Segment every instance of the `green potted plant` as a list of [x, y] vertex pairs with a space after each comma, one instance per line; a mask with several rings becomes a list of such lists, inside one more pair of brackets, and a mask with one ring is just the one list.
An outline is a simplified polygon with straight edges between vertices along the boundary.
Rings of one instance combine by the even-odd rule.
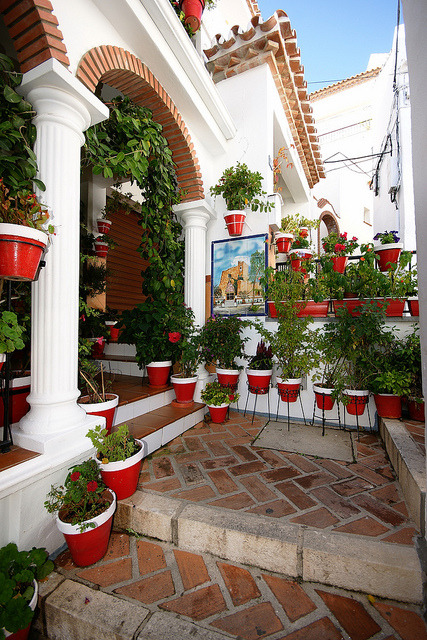
[[[293, 215], [290, 214], [282, 218], [280, 230], [275, 233], [275, 238], [277, 249], [279, 253], [288, 253], [290, 249], [291, 243], [295, 235], [301, 235], [303, 237], [307, 237], [309, 229], [317, 229], [320, 224], [320, 220], [311, 220], [297, 213]], [[302, 234], [300, 232], [302, 229]]]
[[113, 490], [118, 500], [124, 499], [131, 496], [136, 491], [144, 452], [144, 443], [129, 434], [129, 428], [125, 423], [117, 426], [114, 432], [108, 433], [106, 429], [99, 425], [88, 431], [87, 436], [91, 441], [96, 450], [96, 455], [95, 459], [99, 467], [102, 479], [108, 488]]
[[249, 385], [249, 389], [258, 394], [264, 394], [268, 393], [273, 367], [273, 352], [271, 346], [267, 346], [263, 340], [258, 343], [255, 355], [250, 357], [246, 371]]
[[20, 350], [24, 348], [25, 344], [24, 345], [23, 335], [25, 331], [24, 327], [19, 325], [16, 313], [9, 311], [4, 311], [0, 313], [0, 371], [5, 360], [5, 354], [14, 352], [16, 350]]
[[313, 344], [319, 359], [319, 364], [312, 378], [316, 404], [319, 409], [329, 411], [333, 409], [336, 399], [342, 400], [343, 385], [342, 376], [346, 366], [345, 357], [338, 342], [334, 340], [335, 328], [332, 323], [328, 323], [316, 331], [316, 335]]
[[105, 207], [101, 211], [97, 218], [97, 227], [98, 233], [108, 235], [112, 224], [112, 222], [109, 218], [114, 214], [122, 214], [127, 215], [134, 210], [134, 206], [129, 203], [133, 196], [134, 195], [130, 192], [123, 194], [121, 193], [122, 185], [121, 183], [115, 183], [111, 192], [111, 195], [107, 196]]
[[45, 502], [45, 507], [49, 513], [55, 513], [58, 528], [64, 536], [74, 562], [79, 566], [87, 566], [99, 561], [105, 554], [107, 550], [116, 504], [116, 498], [114, 492], [106, 487], [101, 477], [96, 461], [91, 459], [73, 466], [70, 470], [63, 485], [52, 485]]
[[105, 321], [104, 321], [110, 335], [109, 342], [117, 342], [120, 331], [120, 326], [117, 324], [120, 323], [121, 315], [120, 311], [115, 309], [111, 309], [107, 307], [105, 314]]
[[180, 404], [187, 404], [192, 403], [198, 378], [198, 367], [202, 360], [200, 345], [199, 332], [194, 326], [192, 317], [190, 323], [186, 330], [184, 335], [178, 342], [180, 352], [179, 359], [174, 368], [177, 371], [171, 377], [171, 381], [173, 385], [176, 396], [176, 402]]
[[200, 333], [200, 337], [201, 357], [206, 363], [215, 365], [218, 381], [224, 386], [238, 384], [239, 372], [243, 367], [236, 361], [245, 358], [244, 346], [249, 338], [243, 335], [244, 329], [251, 325], [251, 321], [242, 319], [236, 316], [221, 316], [217, 315], [209, 318]]
[[87, 414], [105, 418], [107, 432], [110, 433], [114, 422], [115, 413], [119, 402], [119, 395], [111, 392], [112, 380], [105, 376], [102, 363], [99, 365], [90, 358], [92, 345], [87, 339], [79, 339], [79, 387], [82, 394], [78, 401], [79, 404]]
[[232, 402], [236, 402], [239, 398], [239, 394], [234, 392], [230, 394], [230, 389], [221, 385], [219, 381], [216, 380], [206, 384], [205, 388], [201, 393], [201, 399], [208, 406], [212, 422], [220, 424], [220, 423], [224, 423], [229, 406]]
[[425, 407], [422, 384], [422, 372], [421, 353], [419, 329], [418, 325], [413, 325], [412, 332], [403, 338], [403, 348], [405, 367], [411, 374], [411, 388], [407, 398], [409, 413], [411, 419], [423, 422], [425, 421]]
[[346, 267], [348, 262], [348, 256], [353, 254], [358, 247], [357, 237], [354, 236], [350, 239], [348, 239], [347, 232], [340, 233], [332, 232], [327, 237], [322, 238], [321, 242], [327, 258], [332, 264], [333, 270], [340, 273], [344, 273]]
[[262, 182], [263, 178], [261, 172], [254, 172], [249, 169], [246, 164], [238, 162], [234, 167], [227, 168], [223, 173], [217, 184], [210, 188], [210, 193], [215, 196], [221, 195], [226, 200], [227, 215], [225, 215], [225, 220], [228, 230], [230, 236], [241, 236], [246, 215], [244, 209], [249, 208], [253, 211], [270, 211], [273, 205], [269, 202], [259, 198], [267, 195], [262, 188]]
[[398, 231], [394, 230], [395, 231], [386, 231], [378, 233], [374, 236], [373, 240], [379, 240], [379, 244], [374, 246], [374, 251], [377, 257], [378, 263], [378, 268], [382, 271], [387, 271], [391, 265], [395, 263], [398, 259], [404, 244], [399, 242]]
[[44, 580], [54, 568], [53, 562], [49, 560], [46, 549], [33, 547], [30, 551], [25, 550], [19, 551], [15, 543], [11, 542], [0, 549], [0, 640], [7, 637], [11, 640], [24, 640], [28, 637], [37, 602], [38, 586], [37, 581]]
[[289, 257], [291, 262], [291, 268], [295, 271], [301, 271], [305, 275], [307, 274], [307, 270], [309, 267], [309, 262], [314, 254], [310, 242], [306, 236], [298, 235], [291, 244]]

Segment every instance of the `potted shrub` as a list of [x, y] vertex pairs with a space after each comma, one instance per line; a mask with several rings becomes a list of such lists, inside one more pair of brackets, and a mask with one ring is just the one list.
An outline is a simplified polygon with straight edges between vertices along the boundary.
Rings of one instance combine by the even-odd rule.
[[120, 331], [120, 327], [119, 325], [121, 317], [120, 311], [107, 308], [105, 315], [106, 319], [104, 321], [110, 335], [109, 342], [117, 342]]
[[107, 550], [116, 504], [116, 498], [114, 492], [106, 487], [102, 480], [96, 461], [92, 459], [73, 466], [70, 470], [63, 485], [57, 486], [53, 484], [45, 502], [45, 507], [49, 513], [56, 513], [57, 526], [64, 536], [74, 562], [79, 566], [87, 566], [99, 561], [105, 554]]
[[185, 336], [179, 340], [180, 355], [179, 360], [175, 368], [176, 372], [171, 377], [171, 381], [173, 385], [176, 396], [176, 403], [187, 405], [193, 402], [194, 394], [198, 378], [198, 367], [201, 361], [201, 355], [199, 339], [199, 333], [194, 326], [191, 319], [191, 326], [187, 327]]
[[[291, 243], [295, 235], [300, 235], [307, 238], [309, 229], [314, 229], [318, 228], [320, 224], [320, 220], [310, 220], [298, 214], [292, 215], [290, 214], [281, 219], [281, 226], [278, 232], [275, 233], [275, 238], [277, 249], [279, 253], [289, 253]], [[303, 230], [302, 234], [300, 233], [301, 229]]]
[[144, 444], [141, 440], [137, 440], [129, 434], [129, 430], [127, 424], [120, 424], [113, 433], [108, 433], [106, 429], [99, 425], [95, 428], [88, 431], [87, 436], [91, 441], [96, 450], [95, 460], [99, 467], [102, 479], [108, 488], [113, 490], [118, 500], [124, 499], [131, 496], [136, 491], [144, 452]]
[[382, 271], [387, 271], [392, 264], [396, 263], [403, 248], [403, 243], [399, 242], [400, 238], [397, 236], [398, 231], [386, 231], [375, 234], [374, 240], [379, 240], [380, 244], [375, 245], [374, 248], [378, 263], [378, 268]]
[[0, 277], [15, 280], [31, 281], [36, 278], [41, 260], [54, 229], [52, 225], [48, 225], [49, 213], [38, 201], [35, 194], [27, 190], [19, 191], [14, 197], [1, 178], [0, 180]]
[[7, 637], [11, 640], [26, 640], [29, 634], [30, 628], [37, 602], [38, 586], [37, 581], [45, 579], [54, 568], [53, 562], [49, 560], [47, 551], [43, 548], [33, 548], [29, 551], [19, 551], [17, 545], [12, 542], [0, 548], [0, 638]]
[[422, 373], [421, 354], [419, 328], [417, 325], [413, 325], [413, 331], [402, 339], [403, 346], [404, 362], [406, 370], [410, 372], [411, 376], [411, 381], [410, 390], [407, 397], [409, 414], [411, 419], [423, 422], [425, 421], [425, 410], [422, 383]]
[[201, 330], [200, 337], [201, 359], [207, 363], [216, 365], [216, 372], [218, 380], [222, 386], [228, 386], [235, 388], [238, 383], [239, 376], [239, 372], [243, 367], [237, 363], [237, 359], [245, 359], [244, 345], [249, 338], [242, 335], [245, 328], [251, 325], [250, 320], [244, 320], [236, 316], [215, 316], [208, 319], [205, 325]]
[[383, 366], [389, 367], [381, 371], [374, 377], [370, 383], [370, 390], [374, 396], [377, 412], [380, 417], [398, 419], [402, 416], [402, 397], [409, 395], [411, 388], [411, 377], [409, 372], [402, 370], [397, 363], [389, 362], [386, 364], [383, 359]]
[[302, 271], [303, 274], [307, 274], [308, 262], [313, 256], [314, 253], [311, 247], [310, 242], [307, 238], [300, 235], [298, 235], [291, 244], [289, 257], [291, 262], [291, 266], [294, 271]]
[[263, 197], [267, 195], [262, 188], [262, 182], [263, 178], [261, 172], [254, 172], [249, 169], [246, 164], [238, 162], [235, 167], [231, 167], [226, 169], [216, 185], [210, 187], [210, 193], [215, 196], [221, 195], [226, 200], [227, 215], [225, 215], [225, 220], [228, 230], [230, 236], [239, 236], [242, 234], [244, 221], [246, 216], [245, 209], [249, 208], [253, 211], [270, 211], [273, 205], [267, 201], [261, 200], [258, 196]]
[[273, 367], [273, 353], [271, 347], [266, 345], [262, 339], [257, 345], [256, 354], [249, 359], [248, 365], [246, 370], [250, 392], [258, 394], [264, 394], [268, 393]]
[[342, 400], [342, 375], [346, 367], [345, 357], [338, 343], [334, 338], [336, 330], [333, 324], [328, 323], [316, 331], [316, 336], [313, 342], [319, 358], [319, 366], [316, 370], [313, 376], [313, 390], [317, 407], [323, 411], [328, 411], [333, 409], [336, 399]]
[[119, 396], [111, 392], [112, 383], [111, 379], [106, 379], [102, 363], [98, 366], [98, 364], [88, 358], [91, 348], [90, 344], [87, 340], [79, 339], [79, 387], [82, 393], [85, 392], [78, 400], [79, 405], [84, 409], [87, 414], [106, 418], [106, 431], [110, 434], [114, 421], [115, 414], [119, 401]]
[[353, 254], [356, 249], [359, 245], [355, 236], [350, 239], [347, 238], [347, 232], [342, 233], [332, 232], [321, 240], [323, 248], [328, 260], [332, 262], [333, 270], [340, 273], [344, 273], [348, 260], [348, 256]]
[[208, 406], [212, 422], [220, 424], [220, 423], [224, 423], [229, 406], [233, 402], [237, 402], [240, 395], [234, 392], [230, 394], [230, 390], [220, 384], [216, 379], [214, 382], [207, 383], [205, 388], [201, 393], [201, 399]]

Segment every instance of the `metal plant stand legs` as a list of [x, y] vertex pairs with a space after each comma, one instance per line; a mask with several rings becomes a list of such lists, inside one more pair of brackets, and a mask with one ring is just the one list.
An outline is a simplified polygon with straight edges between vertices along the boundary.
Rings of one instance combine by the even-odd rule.
[[290, 413], [289, 404], [299, 398], [302, 413], [305, 425], [307, 424], [306, 421], [301, 397], [299, 389], [295, 390], [291, 389], [279, 390], [278, 388], [278, 397], [276, 415], [276, 422], [278, 421], [279, 405], [281, 400], [287, 404], [287, 420], [288, 432], [290, 429]]
[[[328, 409], [325, 410], [324, 406], [325, 402], [325, 397], [331, 397], [327, 394], [320, 394], [318, 391], [317, 393], [322, 396], [322, 436], [326, 435], [325, 434], [325, 411], [328, 411]], [[340, 430], [342, 428], [341, 424], [340, 415], [340, 408], [339, 403], [337, 403], [338, 419], [329, 419], [332, 421], [338, 421], [339, 426]], [[311, 424], [314, 425], [314, 421], [316, 416], [316, 397], [314, 398], [313, 413]]]
[[248, 381], [247, 383], [248, 387], [248, 391], [245, 406], [244, 415], [245, 417], [247, 408], [249, 396], [250, 394], [254, 394], [255, 398], [253, 410], [252, 415], [252, 422], [253, 424], [255, 414], [258, 395], [267, 395], [268, 411], [268, 418], [270, 421], [270, 400], [269, 396], [270, 382], [267, 388], [250, 385]]

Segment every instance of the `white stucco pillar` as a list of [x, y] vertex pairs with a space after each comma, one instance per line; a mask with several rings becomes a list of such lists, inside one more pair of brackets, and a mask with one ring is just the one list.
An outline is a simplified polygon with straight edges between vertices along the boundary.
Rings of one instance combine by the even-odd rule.
[[14, 435], [14, 442], [44, 451], [44, 445], [38, 446], [86, 422], [86, 414], [76, 403], [79, 393], [77, 385], [79, 247], [80, 193], [80, 152], [84, 139], [83, 132], [90, 126], [108, 117], [108, 109], [56, 60], [50, 59], [25, 75], [20, 90], [32, 104], [37, 114], [34, 119], [37, 130], [36, 152], [40, 179], [46, 184], [46, 192], [37, 192], [41, 200], [49, 207], [56, 232], [46, 257], [46, 266], [41, 271], [39, 280], [32, 285], [31, 390], [28, 400], [31, 410], [22, 420]]
[[205, 291], [206, 263], [206, 235], [208, 222], [216, 217], [216, 212], [203, 200], [179, 204], [174, 209], [184, 228], [185, 246], [185, 303], [192, 308], [195, 316], [195, 321], [198, 326], [203, 326], [205, 322]]

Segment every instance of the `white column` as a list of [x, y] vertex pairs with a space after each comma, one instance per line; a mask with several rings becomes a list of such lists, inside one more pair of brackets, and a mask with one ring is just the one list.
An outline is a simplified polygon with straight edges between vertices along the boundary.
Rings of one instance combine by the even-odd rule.
[[46, 266], [41, 271], [39, 280], [32, 285], [31, 390], [28, 400], [31, 407], [30, 412], [21, 421], [14, 441], [40, 450], [36, 443], [54, 439], [59, 435], [86, 422], [86, 414], [76, 403], [79, 394], [77, 383], [78, 323], [79, 234], [80, 206], [80, 150], [84, 140], [83, 132], [90, 126], [108, 117], [108, 109], [56, 60], [49, 60], [25, 75], [20, 90], [32, 104], [37, 114], [34, 120], [37, 130], [36, 152], [40, 179], [46, 184], [46, 192], [37, 192], [41, 200], [49, 207], [56, 232], [46, 257]]
[[183, 203], [173, 208], [180, 219], [184, 229], [185, 243], [185, 303], [192, 308], [195, 316], [195, 321], [198, 326], [203, 326], [205, 322], [205, 298], [206, 256], [207, 252], [206, 239], [207, 225], [210, 219], [216, 218], [216, 212], [203, 200], [193, 202]]

